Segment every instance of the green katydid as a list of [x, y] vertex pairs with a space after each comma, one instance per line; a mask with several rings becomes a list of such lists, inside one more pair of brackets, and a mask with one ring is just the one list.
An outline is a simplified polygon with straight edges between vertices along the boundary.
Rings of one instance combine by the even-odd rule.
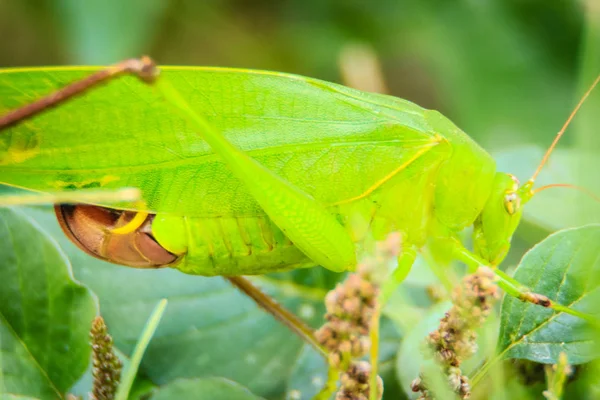
[[[41, 192], [59, 192], [85, 188], [140, 188], [145, 204], [119, 204], [116, 208], [57, 206], [57, 214], [67, 234], [86, 252], [109, 261], [137, 267], [169, 266], [190, 274], [232, 276], [258, 274], [317, 265], [336, 271], [352, 270], [370, 238], [377, 240], [392, 231], [402, 232], [403, 249], [395, 272], [384, 290], [385, 294], [402, 280], [420, 249], [426, 246], [466, 263], [472, 270], [483, 264], [495, 267], [505, 258], [524, 206], [540, 188], [533, 190], [534, 180], [569, 123], [569, 119], [546, 154], [533, 178], [521, 186], [513, 175], [496, 171], [494, 159], [438, 111], [426, 110], [410, 102], [385, 95], [366, 93], [310, 78], [272, 72], [222, 68], [166, 67], [159, 78], [150, 60], [130, 60], [100, 71], [91, 67], [65, 67], [34, 69], [9, 69], [0, 71], [0, 112], [15, 110], [0, 117], [0, 183]], [[513, 296], [585, 318], [589, 317], [532, 292], [498, 270], [500, 286]], [[463, 246], [458, 233], [473, 225], [474, 251]], [[111, 79], [128, 71], [140, 75], [147, 83], [131, 77]], [[93, 72], [97, 73], [63, 90], [58, 89]], [[28, 105], [35, 98], [55, 93]]]

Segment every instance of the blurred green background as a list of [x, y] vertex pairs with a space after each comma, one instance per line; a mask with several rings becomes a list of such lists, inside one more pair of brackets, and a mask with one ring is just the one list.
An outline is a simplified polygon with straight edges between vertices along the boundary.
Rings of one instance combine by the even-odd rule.
[[[77, 64], [105, 64], [141, 54], [149, 54], [162, 64], [225, 66], [276, 70], [301, 74], [337, 82], [341, 81], [338, 65], [341, 51], [349, 44], [359, 41], [373, 47], [382, 65], [384, 77], [391, 94], [414, 101], [426, 107], [438, 109], [490, 149], [531, 142], [547, 145], [566, 117], [579, 90], [585, 19], [583, 2], [571, 0], [498, 0], [494, 1], [396, 0], [369, 1], [349, 0], [202, 0], [1, 0], [0, 10], [0, 67], [34, 65]], [[580, 85], [589, 84], [597, 71], [590, 71]]]
[[[517, 174], [522, 180], [531, 176], [544, 151], [567, 118], [575, 103], [600, 71], [600, 0], [386, 0], [376, 1], [342, 0], [84, 0], [0, 0], [0, 67], [76, 64], [106, 64], [147, 53], [161, 64], [224, 66], [275, 70], [296, 73], [335, 82], [346, 82], [339, 66], [359, 60], [341, 57], [358, 44], [377, 56], [386, 92], [441, 111], [497, 158], [500, 169]], [[599, 194], [600, 138], [596, 128], [599, 124], [600, 89], [593, 93], [562, 142], [539, 182], [576, 182]], [[554, 229], [600, 221], [600, 205], [574, 191], [555, 189], [539, 195], [529, 206], [507, 265], [514, 264], [522, 253]], [[151, 287], [139, 278], [145, 273], [111, 266], [75, 275], [89, 284], [100, 297], [110, 325], [110, 316], [123, 314], [119, 297], [103, 296], [113, 290], [112, 276], [132, 276], [129, 282], [140, 281], [137, 292], [148, 297], [162, 284], [154, 271], [149, 271], [158, 283]], [[171, 284], [172, 294], [181, 292], [184, 281], [195, 289], [202, 277], [190, 284], [190, 277], [180, 275], [181, 285]], [[281, 388], [259, 388], [254, 380], [238, 380], [261, 393], [279, 393]], [[148, 365], [144, 372], [154, 377], [159, 374]], [[169, 375], [153, 381], [161, 385], [173, 377]], [[91, 279], [89, 275], [106, 273], [104, 279]], [[113, 324], [119, 346], [119, 324]], [[127, 337], [134, 337], [138, 331], [132, 328]], [[190, 312], [196, 312], [198, 305], [194, 304]], [[111, 314], [110, 301], [116, 310]], [[111, 288], [102, 292], [101, 285]]]

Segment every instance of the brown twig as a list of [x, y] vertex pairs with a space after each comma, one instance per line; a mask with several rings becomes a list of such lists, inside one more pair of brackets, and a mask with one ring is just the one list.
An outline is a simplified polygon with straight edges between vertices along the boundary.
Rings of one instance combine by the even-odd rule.
[[83, 79], [70, 84], [48, 95], [28, 104], [0, 116], [0, 130], [20, 123], [42, 112], [60, 104], [78, 95], [80, 95], [92, 88], [124, 74], [134, 74], [138, 76], [142, 79], [149, 82], [154, 80], [158, 74], [158, 70], [153, 60], [148, 57], [143, 57], [139, 59], [129, 59], [99, 71]]

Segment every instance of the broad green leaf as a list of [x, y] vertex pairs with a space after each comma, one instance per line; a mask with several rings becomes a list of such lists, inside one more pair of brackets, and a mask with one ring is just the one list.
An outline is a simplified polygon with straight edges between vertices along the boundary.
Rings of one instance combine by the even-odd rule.
[[[598, 243], [600, 243], [600, 225], [589, 225], [584, 227], [560, 231], [550, 236], [527, 253], [516, 270], [514, 277], [535, 292], [547, 295], [551, 300], [579, 311], [588, 313], [600, 318], [600, 258], [598, 254]], [[586, 323], [581, 319], [505, 296], [502, 307], [500, 338], [498, 343], [499, 357], [512, 358], [524, 358], [543, 363], [556, 363], [559, 352], [566, 352], [570, 364], [584, 363], [600, 356], [597, 345], [593, 342], [597, 337]]]
[[[178, 379], [214, 376], [222, 376], [246, 386], [256, 394], [270, 398], [280, 395], [285, 392], [285, 384], [293, 368], [295, 360], [303, 343], [285, 328], [221, 278], [207, 278], [187, 275], [172, 269], [150, 270], [133, 269], [101, 262], [86, 255], [65, 238], [52, 215], [29, 208], [30, 213], [47, 229], [52, 232], [70, 257], [76, 277], [88, 285], [99, 296], [101, 312], [119, 349], [130, 355], [149, 314], [158, 300], [168, 298], [169, 306], [143, 358], [140, 372], [158, 385], [163, 385]], [[324, 312], [323, 299], [327, 289], [305, 286], [294, 281], [260, 277], [257, 281], [268, 292], [311, 325], [319, 326]]]
[[86, 369], [91, 351], [88, 341], [91, 322], [96, 312], [96, 304], [91, 292], [73, 279], [69, 261], [54, 241], [28, 217], [19, 211], [5, 208], [0, 208], [0, 330], [0, 393], [38, 397], [45, 399], [59, 398], [76, 382]]
[[328, 368], [325, 359], [308, 345], [304, 345], [296, 361], [292, 372], [288, 381], [288, 386], [285, 398], [288, 400], [300, 400], [311, 399], [322, 390], [327, 380], [327, 376]]
[[214, 378], [192, 379], [181, 379], [160, 388], [151, 398], [151, 400], [170, 400], [174, 399], [183, 400], [261, 400], [261, 398], [253, 394], [247, 389], [235, 382], [222, 378]]

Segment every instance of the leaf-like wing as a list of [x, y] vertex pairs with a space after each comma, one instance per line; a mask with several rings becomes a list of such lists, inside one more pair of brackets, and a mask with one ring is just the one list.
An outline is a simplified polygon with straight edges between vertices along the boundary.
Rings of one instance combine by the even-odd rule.
[[[162, 73], [181, 93], [197, 112], [202, 114], [232, 142], [275, 173], [327, 204], [358, 196], [415, 156], [425, 146], [432, 146], [432, 133], [423, 116], [423, 109], [411, 103], [388, 96], [364, 93], [337, 85], [293, 75], [256, 71], [210, 68], [165, 68]], [[0, 134], [0, 173], [5, 184], [42, 191], [105, 187], [110, 188], [129, 186], [141, 188], [151, 210], [184, 214], [190, 216], [251, 216], [263, 213], [241, 183], [234, 177], [193, 128], [167, 105], [157, 92], [132, 77], [124, 77], [12, 128]], [[27, 103], [92, 72], [90, 67], [0, 71], [0, 113]]]

